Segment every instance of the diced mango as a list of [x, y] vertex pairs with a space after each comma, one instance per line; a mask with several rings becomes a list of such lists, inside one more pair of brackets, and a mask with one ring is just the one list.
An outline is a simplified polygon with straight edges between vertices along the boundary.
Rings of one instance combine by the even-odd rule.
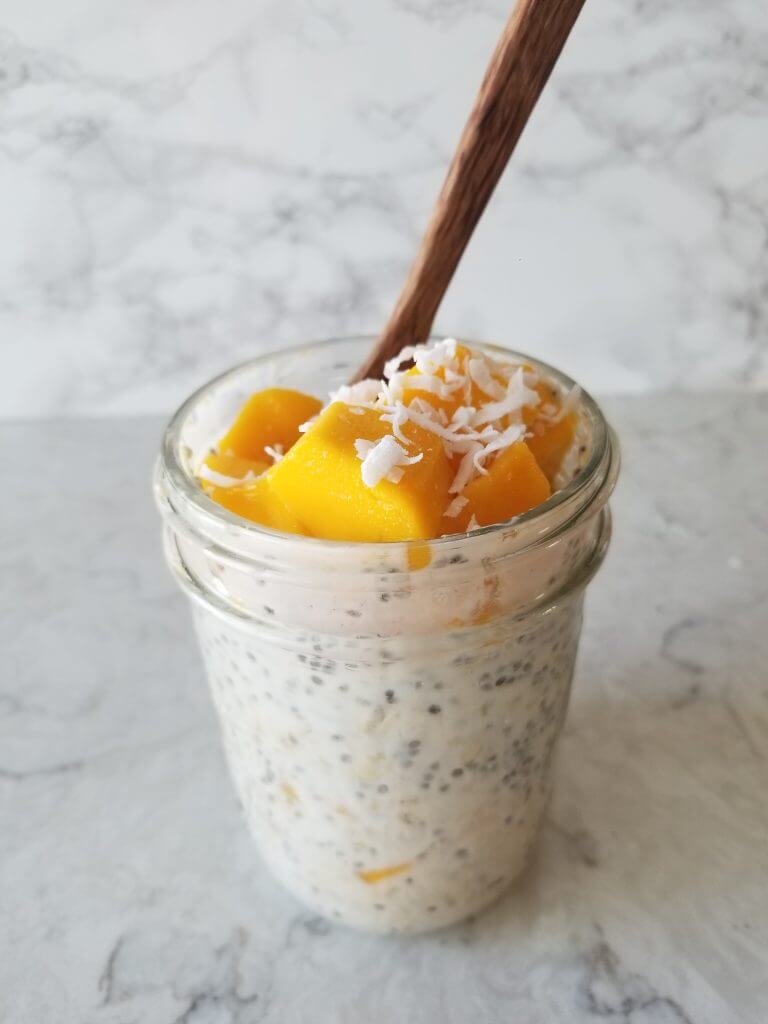
[[382, 868], [358, 871], [357, 874], [360, 879], [367, 884], [371, 885], [393, 877], [406, 871], [411, 867], [411, 861]]
[[[206, 468], [219, 476], [234, 480], [241, 480], [251, 474], [257, 477], [269, 468], [270, 463], [243, 458], [239, 456], [211, 453], [203, 460], [203, 464]], [[207, 479], [201, 473], [200, 481], [202, 487], [209, 495], [212, 490], [221, 485]]]
[[576, 413], [570, 413], [554, 424], [544, 424], [540, 421], [533, 426], [533, 434], [526, 441], [548, 481], [552, 484], [573, 441], [577, 423]]
[[432, 558], [432, 553], [430, 545], [423, 541], [418, 541], [409, 545], [407, 552], [407, 562], [408, 566], [411, 571], [417, 571], [426, 568], [431, 564]]
[[409, 454], [424, 453], [420, 461], [405, 468], [398, 484], [384, 479], [371, 489], [362, 481], [361, 462], [354, 447], [357, 438], [376, 442], [391, 431], [389, 424], [382, 421], [378, 412], [369, 409], [357, 410], [338, 402], [329, 405], [280, 462], [268, 473], [273, 491], [314, 536], [338, 540], [377, 542], [432, 538], [438, 535], [441, 517], [448, 500], [448, 490], [453, 474], [441, 441], [436, 435], [412, 423], [406, 424], [402, 431], [412, 444]]
[[480, 527], [502, 522], [531, 509], [548, 499], [551, 494], [551, 487], [526, 442], [519, 441], [500, 453], [489, 466], [487, 475], [478, 476], [466, 486], [463, 493], [469, 501], [457, 518], [454, 528], [464, 529], [473, 514]]
[[569, 413], [556, 422], [542, 417], [541, 406], [546, 405], [559, 409], [562, 402], [561, 393], [552, 385], [540, 382], [535, 386], [541, 400], [541, 405], [535, 408], [525, 408], [523, 416], [531, 436], [526, 438], [526, 442], [551, 485], [559, 470], [565, 456], [573, 441], [577, 423], [576, 412]]
[[283, 532], [306, 534], [307, 530], [297, 516], [286, 506], [274, 492], [270, 484], [270, 473], [268, 472], [253, 481], [228, 487], [212, 487], [209, 493], [210, 498], [239, 516]]
[[253, 394], [244, 405], [231, 428], [222, 438], [218, 446], [220, 452], [255, 460], [269, 460], [264, 447], [280, 445], [285, 452], [299, 438], [299, 426], [319, 413], [323, 403], [312, 396], [288, 389], [270, 388]]
[[204, 465], [218, 474], [235, 479], [241, 479], [251, 473], [258, 476], [271, 466], [271, 461], [256, 460], [230, 454], [209, 453], [203, 461]]

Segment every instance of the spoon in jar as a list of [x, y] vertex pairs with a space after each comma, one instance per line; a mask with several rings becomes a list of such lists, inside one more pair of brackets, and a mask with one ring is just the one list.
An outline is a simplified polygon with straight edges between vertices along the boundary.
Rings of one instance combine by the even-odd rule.
[[429, 336], [433, 320], [464, 251], [557, 60], [585, 0], [518, 0], [493, 54], [418, 250], [393, 312], [368, 357], [352, 379], [381, 378], [385, 364], [406, 346], [424, 342]]

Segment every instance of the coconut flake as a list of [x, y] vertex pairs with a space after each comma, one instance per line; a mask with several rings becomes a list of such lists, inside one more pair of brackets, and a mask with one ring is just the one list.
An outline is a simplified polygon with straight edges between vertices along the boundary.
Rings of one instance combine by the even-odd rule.
[[356, 439], [354, 442], [356, 453], [359, 459], [363, 460], [374, 446], [375, 446], [376, 442], [365, 439]]
[[449, 384], [442, 380], [436, 374], [432, 374], [419, 372], [419, 373], [409, 375], [407, 381], [409, 388], [434, 394], [441, 399], [446, 400], [450, 399], [457, 390], [461, 387], [463, 382], [460, 380]]
[[472, 380], [485, 394], [494, 399], [500, 400], [504, 398], [506, 393], [504, 386], [499, 382], [493, 378], [487, 361], [481, 357], [477, 357], [468, 359], [467, 365], [468, 373]]
[[[443, 427], [434, 417], [435, 410], [429, 405], [429, 413], [421, 413], [411, 405], [407, 406], [403, 406], [407, 415], [407, 419], [413, 422], [427, 430], [449, 441], [453, 440], [453, 432], [446, 427]], [[384, 406], [382, 408], [384, 415], [391, 415], [397, 407], [390, 407]]]
[[412, 356], [416, 367], [421, 373], [433, 374], [440, 370], [445, 371], [449, 369], [454, 370], [458, 369], [456, 348], [457, 344], [456, 339], [449, 338], [429, 346], [424, 345], [416, 347], [413, 351]]
[[273, 446], [264, 445], [264, 452], [269, 456], [274, 465], [283, 459], [285, 453], [283, 445], [278, 443]]
[[423, 452], [413, 457], [409, 457], [406, 451], [395, 439], [392, 435], [387, 434], [375, 443], [361, 438], [354, 441], [357, 456], [362, 460], [361, 472], [364, 485], [373, 488], [384, 478], [390, 479], [393, 483], [398, 483], [402, 477], [403, 471], [401, 467], [412, 465], [423, 459]]
[[462, 458], [455, 476], [449, 488], [449, 493], [453, 494], [457, 494], [461, 492], [472, 477], [475, 468], [474, 463], [474, 455], [481, 451], [483, 446], [478, 442], [472, 442], [468, 445], [468, 449]]
[[458, 515], [468, 503], [468, 499], [462, 495], [457, 495], [448, 506], [443, 514], [446, 518], [456, 518]]
[[471, 406], [458, 406], [454, 412], [450, 423], [458, 428], [465, 427], [469, 427], [474, 425], [477, 410]]
[[402, 364], [412, 359], [419, 346], [405, 346], [397, 355], [385, 363], [383, 373], [385, 379], [390, 380], [397, 372]]
[[431, 417], [434, 413], [434, 407], [426, 400], [420, 397], [414, 397], [409, 403], [408, 408], [418, 413]]
[[471, 532], [480, 529], [480, 525], [477, 521], [476, 517], [473, 513], [467, 525], [466, 532]]
[[243, 477], [237, 478], [222, 474], [212, 469], [202, 462], [197, 473], [198, 477], [219, 487], [231, 487], [256, 480], [258, 475], [249, 469]]
[[410, 443], [408, 438], [402, 433], [402, 428], [409, 419], [408, 409], [402, 402], [398, 402], [393, 405], [391, 412], [387, 412], [379, 416], [381, 420], [391, 425], [393, 434], [397, 440], [406, 445]]
[[525, 427], [521, 424], [512, 424], [511, 426], [491, 440], [481, 451], [476, 453], [473, 460], [476, 469], [481, 473], [488, 474], [482, 463], [490, 454], [510, 447], [524, 436], [525, 432]]
[[476, 426], [520, 412], [524, 407], [534, 407], [540, 402], [540, 397], [537, 392], [529, 389], [526, 385], [522, 368], [518, 368], [508, 382], [505, 394], [500, 400], [485, 404], [481, 407], [475, 420]]
[[380, 381], [368, 378], [351, 385], [343, 385], [330, 394], [330, 401], [343, 403], [352, 406], [370, 406], [376, 401], [382, 386]]
[[555, 423], [560, 422], [566, 416], [576, 408], [581, 396], [581, 389], [578, 385], [574, 385], [562, 401], [560, 408], [554, 419]]

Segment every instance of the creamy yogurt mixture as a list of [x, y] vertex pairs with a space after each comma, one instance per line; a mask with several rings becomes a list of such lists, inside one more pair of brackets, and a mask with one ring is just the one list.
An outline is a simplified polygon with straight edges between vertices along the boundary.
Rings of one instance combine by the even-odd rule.
[[[538, 613], [519, 622], [457, 631], [426, 643], [424, 638], [344, 641], [314, 632], [264, 645], [263, 640], [200, 609], [196, 618], [233, 779], [249, 825], [274, 873], [305, 901], [327, 915], [363, 928], [386, 931], [416, 931], [460, 920], [495, 899], [520, 872], [537, 831], [549, 791], [551, 754], [566, 708], [581, 620], [581, 598], [577, 594], [547, 614]], [[409, 597], [399, 598], [403, 616], [408, 614]]]

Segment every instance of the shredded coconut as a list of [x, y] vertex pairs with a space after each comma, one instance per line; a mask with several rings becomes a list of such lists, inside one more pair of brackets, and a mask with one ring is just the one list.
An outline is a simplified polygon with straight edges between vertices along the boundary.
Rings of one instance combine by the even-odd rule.
[[457, 495], [451, 502], [446, 509], [443, 515], [448, 518], [456, 518], [458, 515], [468, 503], [468, 499], [462, 495]]
[[[449, 492], [457, 496], [478, 475], [487, 474], [487, 461], [527, 435], [522, 410], [536, 408], [538, 421], [555, 422], [568, 414], [579, 400], [578, 388], [572, 389], [559, 408], [542, 403], [536, 388], [540, 378], [535, 372], [517, 363], [496, 361], [482, 352], [459, 353], [457, 340], [449, 338], [431, 345], [408, 346], [385, 364], [383, 381], [366, 380], [354, 385], [341, 387], [331, 396], [333, 401], [342, 401], [355, 413], [362, 414], [363, 409], [373, 409], [393, 432], [374, 445], [370, 442], [357, 449], [365, 482], [370, 486], [385, 478], [395, 482], [401, 478], [408, 459], [406, 448], [413, 442], [403, 431], [409, 422], [437, 436], [449, 459], [458, 461]], [[437, 407], [427, 400], [426, 394], [458, 404], [450, 417], [443, 407]], [[479, 390], [489, 401], [474, 405]], [[400, 369], [411, 361], [415, 369], [409, 371]], [[531, 430], [544, 429], [536, 421]], [[406, 393], [412, 395], [406, 403]]]
[[388, 380], [392, 378], [402, 365], [413, 358], [413, 356], [417, 350], [417, 346], [406, 346], [401, 350], [399, 354], [385, 363], [383, 372], [384, 378]]
[[487, 395], [492, 398], [499, 400], [503, 398], [505, 394], [505, 390], [502, 384], [493, 378], [490, 368], [486, 360], [482, 356], [468, 359], [467, 367], [469, 375], [476, 385]]
[[482, 450], [482, 445], [477, 442], [471, 442], [469, 448], [460, 463], [455, 476], [449, 488], [449, 493], [456, 494], [460, 493], [472, 477], [475, 466], [474, 461], [475, 456]]
[[559, 422], [573, 411], [576, 407], [579, 401], [581, 394], [581, 390], [578, 385], [574, 385], [562, 401], [559, 410], [554, 418], [554, 422]]
[[373, 379], [366, 379], [351, 385], [343, 385], [330, 394], [330, 402], [341, 402], [353, 406], [366, 406], [375, 402], [381, 389], [381, 382]]
[[272, 461], [274, 465], [283, 459], [285, 453], [283, 445], [278, 443], [273, 446], [265, 445], [264, 450], [267, 455]]
[[386, 435], [376, 442], [363, 439], [356, 439], [354, 443], [357, 455], [362, 461], [361, 473], [364, 484], [368, 487], [374, 487], [385, 477], [395, 483], [399, 482], [403, 474], [403, 467], [410, 466], [422, 460], [423, 452], [413, 457], [409, 457], [406, 451], [395, 439], [392, 435]]
[[449, 400], [453, 395], [462, 385], [461, 379], [450, 384], [443, 381], [435, 374], [419, 373], [408, 376], [408, 386], [415, 390], [419, 390], [434, 394], [441, 399], [445, 400]]
[[476, 425], [481, 425], [488, 422], [521, 412], [524, 407], [534, 407], [538, 405], [540, 398], [539, 393], [526, 387], [523, 369], [519, 368], [509, 379], [506, 390], [501, 398], [494, 402], [483, 405], [479, 411], [475, 421]]
[[222, 474], [212, 469], [203, 462], [198, 471], [197, 476], [219, 487], [230, 487], [249, 482], [257, 479], [257, 475], [250, 469], [243, 477], [237, 478]]
[[477, 521], [476, 517], [473, 513], [468, 523], [466, 532], [471, 532], [475, 530], [480, 529], [480, 525]]
[[409, 441], [402, 432], [402, 428], [409, 418], [407, 408], [401, 403], [396, 403], [391, 412], [383, 413], [380, 418], [384, 421], [391, 424], [394, 437], [399, 441], [407, 445]]
[[469, 406], [458, 406], [455, 411], [450, 422], [457, 427], [470, 427], [474, 424], [477, 414], [477, 410]]
[[491, 454], [506, 449], [521, 439], [525, 432], [525, 427], [521, 424], [513, 424], [503, 432], [499, 434], [484, 447], [481, 451], [476, 453], [473, 460], [476, 469], [483, 474], [488, 472], [481, 463]]

